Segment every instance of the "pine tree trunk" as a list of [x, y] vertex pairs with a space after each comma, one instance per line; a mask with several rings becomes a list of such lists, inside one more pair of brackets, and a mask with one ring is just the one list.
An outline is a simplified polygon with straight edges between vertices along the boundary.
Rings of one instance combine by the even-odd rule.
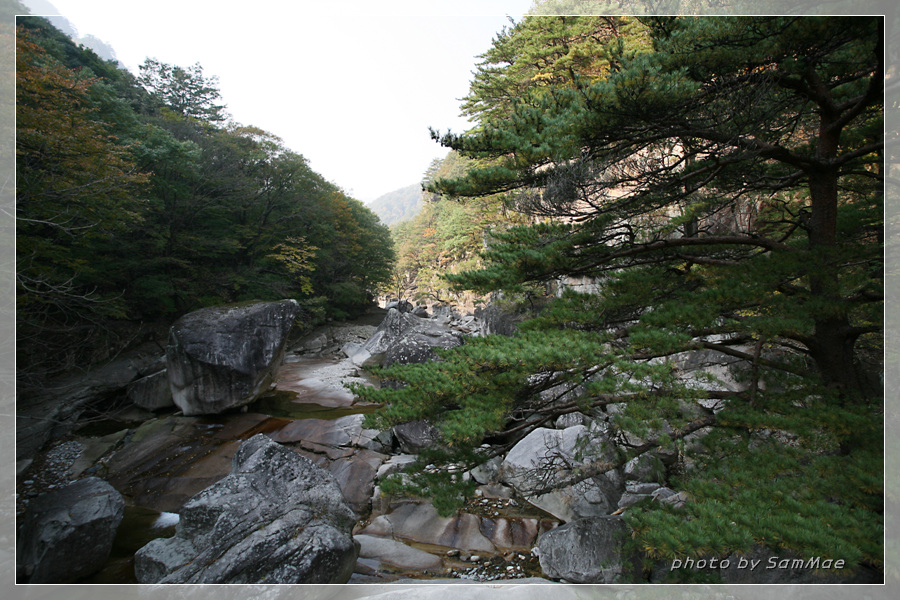
[[809, 276], [811, 300], [824, 300], [828, 308], [814, 316], [814, 331], [809, 350], [825, 384], [838, 390], [847, 402], [862, 398], [864, 389], [855, 364], [854, 347], [858, 335], [850, 325], [849, 315], [842, 303], [837, 241], [838, 187], [839, 169], [832, 164], [837, 156], [841, 129], [836, 123], [837, 115], [823, 105], [816, 156], [813, 166], [807, 169], [811, 206], [808, 234], [809, 238], [810, 266]]

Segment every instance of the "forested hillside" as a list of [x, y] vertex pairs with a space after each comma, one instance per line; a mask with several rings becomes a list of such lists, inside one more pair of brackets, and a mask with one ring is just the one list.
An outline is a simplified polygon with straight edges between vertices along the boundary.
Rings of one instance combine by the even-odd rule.
[[[417, 302], [434, 303], [459, 303], [460, 297], [459, 290], [451, 290], [445, 275], [464, 271], [480, 265], [479, 252], [484, 249], [488, 233], [494, 227], [504, 228], [522, 220], [522, 216], [506, 210], [498, 197], [483, 197], [465, 203], [431, 192], [423, 194], [423, 207], [413, 219], [392, 225], [391, 231], [398, 258], [395, 269], [391, 293], [397, 297]], [[443, 159], [435, 160], [426, 172], [420, 187], [430, 185], [440, 178], [462, 176], [469, 162], [455, 152], [451, 152]]]
[[[380, 427], [424, 418], [440, 429], [445, 446], [425, 457], [431, 465], [454, 465], [445, 471], [414, 470], [406, 475], [406, 489], [435, 499], [446, 512], [464, 501], [465, 483], [452, 474], [504, 453], [528, 433], [575, 411], [599, 422], [594, 442], [578, 449], [585, 462], [533, 473], [535, 495], [628, 467], [653, 469], [676, 456], [679, 467], [665, 481], [690, 499], [681, 509], [646, 501], [623, 512], [638, 549], [652, 559], [727, 555], [763, 546], [776, 554], [830, 557], [881, 569], [883, 557], [882, 333], [883, 303], [883, 32], [881, 18], [699, 18], [533, 17], [504, 30], [482, 58], [463, 108], [477, 123], [470, 132], [432, 135], [452, 151], [460, 169], [436, 174], [427, 184], [433, 195], [418, 218], [396, 231], [401, 271], [416, 294], [438, 298], [469, 289], [479, 293], [550, 290], [567, 277], [594, 281], [599, 293], [566, 292], [520, 327], [517, 335], [474, 338], [430, 364], [389, 367], [379, 376], [408, 384], [358, 391], [366, 400], [388, 403], [369, 423]], [[734, 368], [688, 377], [687, 363], [716, 365], [737, 361]], [[522, 223], [512, 227], [498, 216], [505, 211]]]
[[85, 367], [141, 337], [142, 331], [204, 306], [255, 299], [297, 298], [304, 309], [304, 324], [328, 317], [343, 317], [367, 307], [373, 290], [390, 276], [393, 254], [389, 232], [372, 212], [311, 169], [303, 156], [285, 147], [275, 134], [229, 120], [214, 77], [207, 76], [200, 65], [181, 67], [147, 59], [136, 76], [76, 45], [42, 18], [21, 18], [17, 36], [17, 351], [21, 384], [39, 382], [43, 376], [75, 367]]
[[409, 220], [416, 216], [422, 205], [422, 187], [417, 183], [382, 195], [366, 206], [379, 217], [382, 223], [389, 226]]

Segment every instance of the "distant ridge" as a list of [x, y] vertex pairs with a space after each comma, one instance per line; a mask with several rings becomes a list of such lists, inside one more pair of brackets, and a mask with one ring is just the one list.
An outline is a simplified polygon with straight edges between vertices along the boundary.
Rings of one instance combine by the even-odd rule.
[[420, 210], [423, 205], [421, 183], [416, 183], [409, 186], [392, 191], [380, 196], [367, 205], [381, 220], [384, 224], [388, 226], [412, 219]]

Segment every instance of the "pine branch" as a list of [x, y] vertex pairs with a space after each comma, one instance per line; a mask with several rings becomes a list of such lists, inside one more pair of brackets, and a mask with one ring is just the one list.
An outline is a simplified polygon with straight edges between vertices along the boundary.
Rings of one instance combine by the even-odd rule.
[[[527, 494], [533, 496], [537, 496], [551, 492], [555, 490], [575, 485], [580, 482], [625, 466], [631, 460], [663, 445], [661, 440], [653, 440], [632, 447], [630, 452], [626, 453], [614, 460], [593, 462], [586, 465], [573, 468], [569, 475], [561, 479], [556, 479], [550, 484], [539, 485], [522, 490]], [[707, 427], [714, 426], [717, 420], [715, 415], [710, 411], [707, 415], [690, 423], [684, 427], [669, 434], [666, 442], [682, 439], [690, 434]]]

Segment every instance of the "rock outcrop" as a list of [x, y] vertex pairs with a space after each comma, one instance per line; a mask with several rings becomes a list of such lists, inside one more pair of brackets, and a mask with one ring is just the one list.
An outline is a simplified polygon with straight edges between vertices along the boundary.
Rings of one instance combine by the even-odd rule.
[[172, 326], [166, 351], [168, 377], [174, 402], [186, 415], [215, 414], [251, 403], [272, 384], [277, 370], [283, 360], [286, 341], [294, 320], [299, 313], [299, 306], [293, 299], [276, 302], [254, 303], [206, 308], [185, 315]]
[[216, 484], [202, 491], [183, 506], [175, 537], [153, 540], [135, 555], [135, 571], [140, 583], [261, 583], [284, 584], [311, 583], [344, 583], [351, 577], [359, 549], [350, 536], [356, 517], [345, 502], [334, 478], [307, 459], [259, 433], [242, 444], [234, 458], [231, 473]]
[[440, 443], [441, 437], [440, 431], [425, 420], [415, 421], [396, 425], [392, 429], [393, 434], [403, 452], [410, 454], [417, 454], [423, 450], [434, 448]]
[[129, 384], [149, 374], [159, 371], [165, 365], [160, 363], [155, 345], [152, 353], [141, 347], [87, 373], [73, 376], [60, 381], [54, 381], [51, 386], [35, 397], [24, 393], [18, 397], [16, 407], [16, 459], [20, 461], [29, 459], [50, 440], [61, 439], [71, 432], [81, 414], [90, 406], [95, 406], [120, 395]]
[[77, 481], [65, 487], [34, 499], [29, 505], [19, 534], [17, 551], [19, 575], [28, 583], [72, 583], [101, 569], [109, 556], [118, 527], [124, 515], [124, 501], [122, 495], [103, 480], [91, 477]]

